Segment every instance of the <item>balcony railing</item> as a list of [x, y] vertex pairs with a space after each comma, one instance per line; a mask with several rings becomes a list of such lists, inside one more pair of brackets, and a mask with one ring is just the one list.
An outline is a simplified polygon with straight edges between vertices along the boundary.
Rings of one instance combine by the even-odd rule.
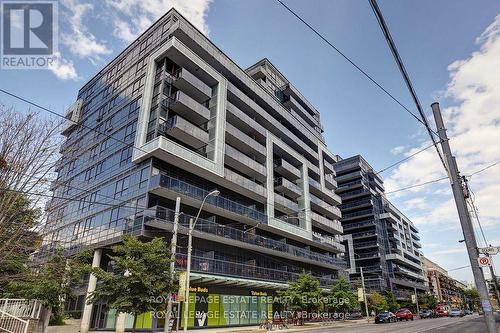
[[375, 224], [374, 220], [367, 220], [369, 221], [356, 222], [358, 223], [343, 224], [343, 227], [344, 231], [351, 230], [359, 228], [371, 226], [375, 226]]
[[[210, 191], [208, 191], [173, 177], [162, 174], [161, 175], [153, 176], [151, 180], [152, 187], [158, 186], [166, 188], [177, 193], [183, 194], [192, 198], [202, 201]], [[263, 224], [267, 224], [267, 215], [262, 212], [226, 198], [220, 194], [218, 197], [210, 196], [206, 199], [206, 204], [249, 218]]]
[[[323, 254], [318, 253], [282, 242], [254, 234], [213, 222], [214, 221], [203, 219], [199, 219], [195, 226], [195, 230], [206, 233], [246, 243], [260, 246], [269, 249], [320, 262], [338, 266], [343, 268], [347, 267], [345, 261], [339, 258]], [[158, 221], [169, 223], [173, 222], [175, 212], [173, 210], [159, 206], [155, 206], [148, 211], [150, 211], [149, 218], [158, 218]], [[179, 222], [181, 225], [188, 226], [189, 220], [192, 216], [185, 214], [179, 215]]]
[[322, 244], [326, 244], [331, 246], [342, 252], [346, 251], [345, 250], [345, 246], [341, 244], [340, 243], [341, 239], [340, 238], [336, 238], [318, 233], [313, 231], [312, 236], [313, 240], [318, 242]]

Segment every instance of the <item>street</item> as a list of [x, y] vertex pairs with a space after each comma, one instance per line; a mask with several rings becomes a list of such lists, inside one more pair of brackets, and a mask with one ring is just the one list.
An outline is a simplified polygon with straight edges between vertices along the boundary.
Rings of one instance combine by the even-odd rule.
[[[474, 315], [461, 318], [438, 318], [400, 322], [388, 324], [366, 324], [349, 327], [337, 328], [320, 328], [316, 330], [308, 330], [308, 332], [320, 333], [321, 332], [356, 333], [381, 333], [385, 332], [402, 333], [419, 333], [428, 332], [451, 333], [482, 333], [487, 331], [482, 316]], [[500, 321], [500, 316], [496, 315], [497, 329]]]

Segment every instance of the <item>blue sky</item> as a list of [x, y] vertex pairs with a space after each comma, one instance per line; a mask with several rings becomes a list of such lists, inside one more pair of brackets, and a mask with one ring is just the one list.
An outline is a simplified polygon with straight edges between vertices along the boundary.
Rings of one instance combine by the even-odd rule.
[[[362, 154], [378, 171], [429, 143], [421, 125], [365, 78], [274, 0], [243, 1], [239, 0], [147, 0], [140, 2], [129, 0], [86, 1], [82, 0], [61, 0], [60, 5], [59, 64], [51, 70], [0, 71], [0, 87], [22, 95], [60, 113], [75, 100], [78, 89], [108, 61], [117, 55], [133, 38], [173, 5], [205, 33], [217, 45], [243, 68], [266, 56], [301, 90], [320, 111], [328, 145], [332, 151], [346, 157], [355, 154]], [[500, 62], [500, 3], [492, 1], [394, 1], [380, 0], [379, 4], [427, 113], [432, 102], [439, 100], [450, 128], [451, 142], [463, 173], [468, 174], [500, 159], [500, 83], [499, 77]], [[301, 15], [408, 107], [415, 109], [367, 1], [335, 0], [283, 0]], [[448, 183], [444, 182], [389, 195], [391, 200], [415, 222], [421, 231], [425, 254], [446, 269], [468, 265], [463, 245], [456, 242], [462, 238]], [[497, 197], [500, 187], [500, 165], [471, 178], [471, 184], [489, 242], [500, 245], [500, 208]], [[388, 191], [438, 178], [444, 174], [432, 149], [405, 163], [384, 173]], [[470, 269], [450, 272], [455, 278], [471, 280]], [[23, 110], [27, 107], [0, 95], [0, 102]]]

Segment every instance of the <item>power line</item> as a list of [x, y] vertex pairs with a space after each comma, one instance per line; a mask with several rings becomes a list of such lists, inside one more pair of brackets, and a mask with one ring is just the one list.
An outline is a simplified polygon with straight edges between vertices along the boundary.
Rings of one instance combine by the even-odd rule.
[[[325, 37], [316, 29], [312, 26], [300, 16], [289, 7], [281, 0], [275, 0], [279, 3], [294, 16], [305, 25], [312, 31], [322, 40], [326, 43], [332, 48], [342, 57], [347, 61], [362, 74], [367, 78], [388, 96], [394, 101], [398, 104], [416, 120], [425, 126], [426, 126], [425, 122], [423, 121], [403, 104], [393, 95], [372, 77], [364, 70], [352, 60]], [[438, 134], [434, 130], [433, 133]]]
[[469, 178], [475, 175], [485, 171], [488, 169], [493, 167], [499, 164], [500, 164], [500, 161], [498, 161], [496, 162], [491, 164], [481, 169], [474, 172], [467, 176]]
[[458, 270], [468, 268], [471, 266], [469, 265], [465, 266], [464, 266], [452, 269], [447, 270], [447, 272]]
[[436, 134], [430, 127], [422, 107], [419, 99], [414, 88], [410, 78], [399, 53], [397, 49], [394, 41], [391, 35], [382, 13], [379, 8], [376, 0], [369, 0], [373, 11], [390, 49], [401, 73], [408, 89], [413, 99], [417, 109], [422, 119], [428, 133], [430, 137], [434, 144], [437, 153], [443, 165], [445, 170], [447, 170], [447, 167], [443, 157], [437, 145], [436, 139], [434, 137], [433, 133]]
[[402, 188], [387, 192], [384, 193], [386, 194], [390, 194], [418, 187], [424, 186], [430, 184], [439, 182], [444, 180], [448, 180], [450, 178], [446, 177], [443, 177], [441, 178], [429, 181], [422, 183], [417, 184]]
[[430, 144], [432, 145], [427, 146], [408, 156], [386, 167], [375, 173], [377, 175], [384, 172], [389, 169], [394, 167], [406, 161], [423, 152], [435, 146], [435, 144]]

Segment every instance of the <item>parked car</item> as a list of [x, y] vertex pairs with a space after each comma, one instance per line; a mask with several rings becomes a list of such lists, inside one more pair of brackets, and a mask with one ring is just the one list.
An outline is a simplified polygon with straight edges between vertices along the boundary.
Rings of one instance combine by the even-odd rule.
[[472, 315], [473, 313], [473, 311], [471, 310], [465, 310], [464, 313], [466, 315]]
[[439, 304], [435, 307], [434, 311], [437, 317], [447, 317], [449, 314], [450, 307], [448, 305], [444, 304]]
[[420, 318], [423, 319], [430, 318], [434, 318], [435, 316], [435, 314], [433, 310], [427, 309], [425, 309], [420, 311]]
[[395, 313], [397, 320], [413, 320], [413, 313], [408, 309], [402, 308]]
[[395, 314], [391, 312], [387, 311], [386, 311], [378, 314], [375, 318], [375, 323], [389, 323], [396, 322], [397, 320]]
[[464, 316], [464, 312], [461, 309], [457, 308], [451, 308], [450, 313], [449, 311], [449, 316], [452, 317], [462, 317]]

